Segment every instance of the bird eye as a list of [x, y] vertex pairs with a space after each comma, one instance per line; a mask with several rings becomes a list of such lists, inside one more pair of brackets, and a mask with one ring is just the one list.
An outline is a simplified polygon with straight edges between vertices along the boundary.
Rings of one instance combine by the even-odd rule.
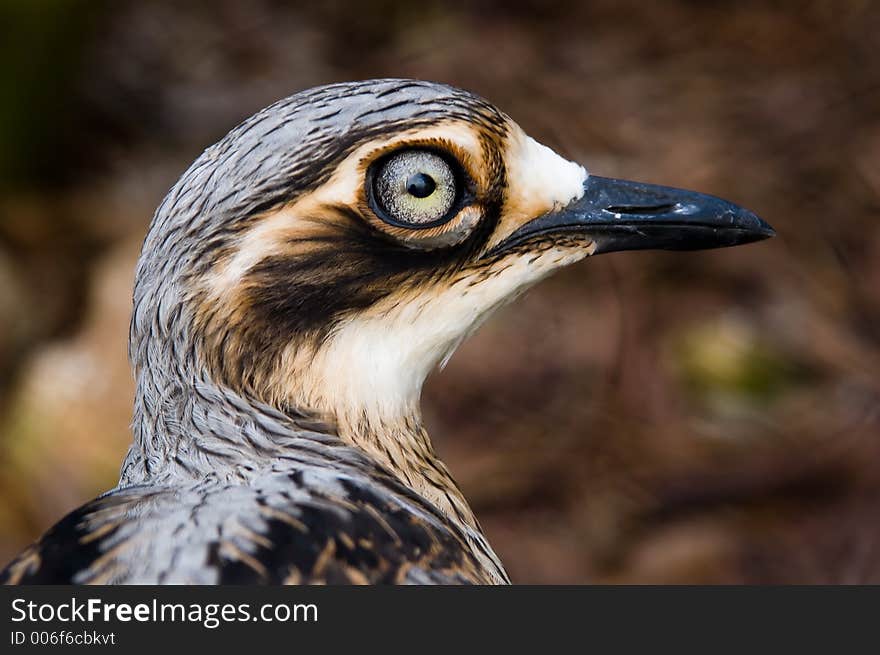
[[417, 229], [435, 226], [448, 221], [458, 195], [458, 186], [455, 173], [446, 159], [437, 153], [426, 150], [408, 150], [394, 154], [378, 163], [378, 168], [372, 178], [372, 198], [379, 217], [389, 223]]

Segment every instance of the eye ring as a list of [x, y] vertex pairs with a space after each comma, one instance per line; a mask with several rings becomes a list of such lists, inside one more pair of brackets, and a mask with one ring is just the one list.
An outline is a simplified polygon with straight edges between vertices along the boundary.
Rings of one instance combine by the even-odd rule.
[[[403, 228], [410, 230], [423, 230], [438, 227], [451, 221], [472, 199], [471, 186], [463, 169], [457, 160], [446, 152], [435, 148], [419, 146], [414, 147], [410, 146], [392, 151], [379, 158], [369, 166], [365, 182], [367, 199], [370, 209], [384, 222], [394, 227]], [[446, 210], [436, 219], [423, 221], [403, 219], [383, 203], [380, 184], [388, 166], [403, 157], [416, 158], [420, 155], [427, 156], [442, 164], [450, 176], [448, 181], [451, 186], [451, 199]], [[422, 170], [414, 170], [404, 177], [398, 177], [399, 186], [405, 189], [416, 200], [430, 197], [444, 184]]]

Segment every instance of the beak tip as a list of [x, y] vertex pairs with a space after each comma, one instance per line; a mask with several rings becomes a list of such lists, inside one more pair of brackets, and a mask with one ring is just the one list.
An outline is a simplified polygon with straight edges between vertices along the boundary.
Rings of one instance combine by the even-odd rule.
[[742, 210], [743, 218], [747, 219], [747, 222], [751, 223], [751, 227], [748, 234], [752, 237], [750, 241], [762, 241], [776, 236], [776, 230], [768, 223], [752, 212], [746, 210]]

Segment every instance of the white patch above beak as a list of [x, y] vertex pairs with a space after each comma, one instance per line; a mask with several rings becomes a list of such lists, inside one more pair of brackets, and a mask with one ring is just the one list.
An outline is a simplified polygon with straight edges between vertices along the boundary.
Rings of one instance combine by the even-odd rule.
[[489, 247], [500, 242], [525, 223], [546, 213], [565, 206], [583, 196], [585, 182], [589, 175], [583, 166], [565, 159], [549, 148], [530, 137], [514, 124], [508, 139], [504, 160], [507, 174], [507, 186], [503, 214]]
[[586, 169], [578, 164], [565, 159], [548, 147], [522, 133], [512, 140], [507, 161], [508, 171], [508, 185], [515, 195], [530, 198], [549, 206], [563, 206], [582, 197], [584, 192], [584, 183], [588, 176]]

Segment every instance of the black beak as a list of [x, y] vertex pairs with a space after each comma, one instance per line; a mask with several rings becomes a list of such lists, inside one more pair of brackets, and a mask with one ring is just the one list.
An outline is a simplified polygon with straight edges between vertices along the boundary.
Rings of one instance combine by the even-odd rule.
[[765, 239], [775, 235], [773, 228], [750, 211], [716, 197], [691, 191], [617, 179], [589, 176], [585, 182], [583, 196], [562, 209], [545, 214], [523, 225], [495, 248], [496, 253], [533, 239], [568, 232], [583, 234], [596, 244], [594, 254], [617, 251], [645, 249], [692, 250], [734, 246]]

